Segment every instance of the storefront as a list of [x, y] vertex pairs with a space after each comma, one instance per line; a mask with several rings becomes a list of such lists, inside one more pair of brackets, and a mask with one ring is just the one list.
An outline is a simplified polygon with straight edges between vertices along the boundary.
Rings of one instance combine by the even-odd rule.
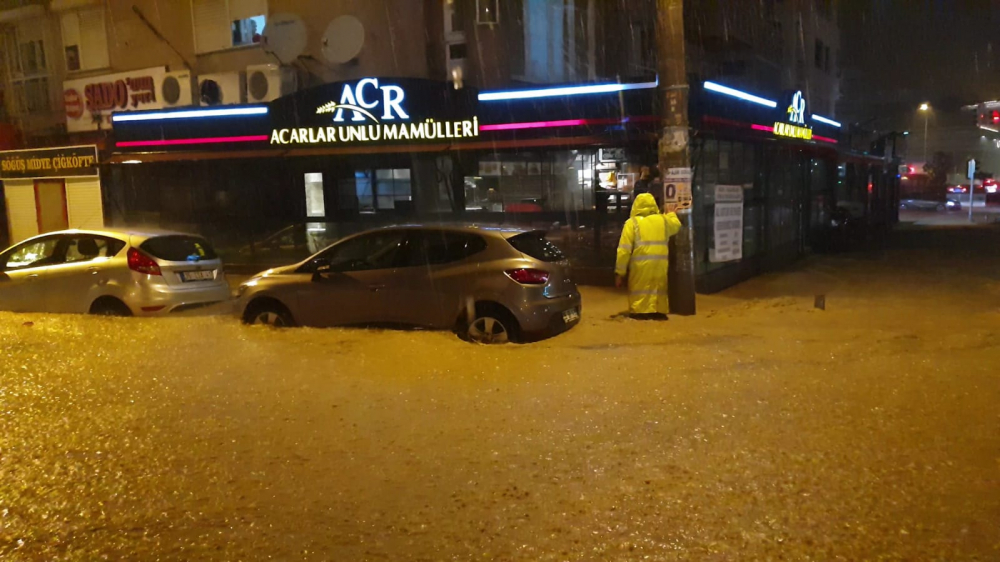
[[104, 226], [101, 184], [98, 168], [98, 151], [95, 145], [87, 145], [0, 152], [0, 179], [2, 183], [6, 211], [8, 244], [13, 244], [41, 233], [69, 228], [100, 228]]
[[267, 104], [118, 114], [113, 117], [115, 150], [106, 169], [110, 220], [117, 224], [154, 223], [166, 227], [198, 230], [225, 245], [243, 245], [296, 223], [331, 232], [332, 238], [363, 227], [417, 217], [498, 222], [580, 225], [592, 221], [595, 183], [627, 195], [640, 162], [650, 163], [655, 140], [653, 102], [656, 83], [647, 81], [592, 87], [554, 88], [481, 93], [469, 88], [456, 90], [451, 83], [405, 78], [369, 78], [320, 86]]
[[[692, 147], [696, 271], [699, 291], [714, 292], [764, 271], [786, 266], [809, 251], [831, 248], [845, 216], [851, 216], [855, 224], [887, 225], [894, 222], [897, 197], [895, 167], [884, 159], [849, 153], [840, 149], [841, 123], [809, 111], [808, 101], [800, 91], [787, 92], [773, 99], [706, 81], [692, 92], [692, 125], [699, 130]], [[738, 231], [717, 236], [721, 206], [730, 212], [737, 200], [742, 209]], [[718, 253], [720, 237], [728, 244], [739, 235], [739, 252]], [[716, 201], [717, 193], [725, 193], [726, 201]]]
[[[268, 104], [122, 113], [113, 115], [115, 148], [106, 167], [105, 186], [109, 220], [115, 224], [147, 224], [198, 231], [213, 238], [220, 247], [250, 247], [274, 233], [290, 232], [287, 244], [296, 245], [306, 238], [309, 251], [333, 238], [370, 226], [411, 219], [515, 223], [548, 228], [580, 265], [610, 268], [621, 223], [628, 217], [630, 192], [642, 166], [656, 163], [657, 123], [657, 81], [649, 79], [620, 83], [483, 92], [430, 80], [379, 77], [329, 84], [299, 92]], [[851, 203], [841, 196], [839, 123], [810, 113], [802, 93], [791, 92], [775, 101], [707, 82], [691, 91], [693, 194], [697, 273], [701, 290], [713, 291], [796, 259], [823, 238], [838, 205]]]

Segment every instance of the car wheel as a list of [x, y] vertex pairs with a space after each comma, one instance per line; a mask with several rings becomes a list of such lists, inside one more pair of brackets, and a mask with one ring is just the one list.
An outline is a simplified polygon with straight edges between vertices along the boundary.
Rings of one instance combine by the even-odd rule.
[[939, 203], [934, 209], [938, 212], [942, 212], [946, 210], [947, 208], [945, 204], [941, 203]]
[[517, 321], [510, 312], [499, 306], [478, 305], [476, 309], [475, 316], [467, 325], [464, 336], [470, 342], [482, 344], [503, 344], [518, 341], [519, 331]]
[[90, 309], [90, 314], [106, 316], [110, 316], [125, 317], [132, 316], [132, 312], [124, 303], [117, 299], [109, 297], [99, 299], [93, 303]]
[[269, 301], [255, 302], [250, 305], [245, 312], [243, 319], [244, 323], [252, 325], [264, 325], [278, 328], [295, 326], [289, 310], [279, 302], [267, 300]]

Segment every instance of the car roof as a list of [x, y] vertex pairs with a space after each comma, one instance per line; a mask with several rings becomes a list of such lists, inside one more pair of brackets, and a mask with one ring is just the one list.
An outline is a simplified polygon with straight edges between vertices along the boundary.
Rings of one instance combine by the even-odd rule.
[[424, 223], [414, 224], [395, 224], [372, 229], [367, 231], [380, 230], [398, 230], [402, 229], [411, 230], [444, 231], [473, 233], [504, 238], [508, 239], [521, 234], [538, 231], [538, 229], [534, 229], [509, 225], [498, 225], [467, 223]]
[[100, 236], [108, 236], [122, 238], [129, 238], [134, 237], [142, 239], [147, 239], [159, 236], [169, 236], [173, 235], [188, 236], [198, 236], [193, 234], [163, 229], [147, 228], [105, 228], [103, 229], [70, 229], [48, 232], [33, 236], [18, 243], [46, 236], [73, 234], [88, 234]]

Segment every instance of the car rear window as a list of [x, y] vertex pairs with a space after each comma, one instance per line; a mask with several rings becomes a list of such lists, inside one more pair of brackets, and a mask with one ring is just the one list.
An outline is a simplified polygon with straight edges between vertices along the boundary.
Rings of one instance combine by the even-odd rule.
[[193, 236], [177, 235], [170, 235], [151, 238], [140, 245], [140, 249], [156, 258], [169, 261], [195, 261], [213, 259], [217, 258], [215, 251], [205, 239]]
[[559, 248], [553, 243], [544, 237], [544, 234], [540, 232], [529, 232], [514, 236], [507, 241], [520, 252], [533, 258], [547, 262], [553, 262], [565, 260], [565, 256]]

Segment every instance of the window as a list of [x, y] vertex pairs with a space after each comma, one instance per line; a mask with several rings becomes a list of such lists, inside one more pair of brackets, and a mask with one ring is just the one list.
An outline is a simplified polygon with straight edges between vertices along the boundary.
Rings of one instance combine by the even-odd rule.
[[399, 204], [403, 202], [408, 202], [412, 201], [411, 175], [409, 169], [380, 169], [375, 172], [376, 179], [375, 192], [377, 210], [408, 208], [409, 204]]
[[477, 8], [477, 23], [491, 25], [499, 23], [499, 11], [498, 0], [476, 0]]
[[444, 16], [445, 36], [448, 41], [457, 40], [465, 41], [465, 19], [464, 10], [465, 4], [470, 0], [446, 0], [444, 7]]
[[410, 234], [406, 261], [405, 266], [423, 266], [447, 264], [459, 261], [486, 249], [486, 243], [480, 236], [456, 232], [436, 231], [415, 231]]
[[323, 181], [323, 173], [307, 173], [304, 175], [305, 183], [305, 190], [306, 212], [307, 217], [324, 217], [326, 213], [325, 208]]
[[599, 152], [594, 149], [538, 152], [519, 151], [508, 153], [498, 153], [483, 157], [478, 163], [478, 174], [464, 177], [466, 211], [517, 212], [521, 213], [548, 211], [572, 212], [593, 209], [595, 204], [594, 187], [604, 174], [595, 172]]
[[91, 70], [105, 68], [110, 65], [109, 60], [107, 38], [105, 23], [105, 12], [103, 8], [95, 8], [68, 12], [61, 15], [61, 30], [67, 71]]
[[360, 213], [373, 213], [375, 210], [375, 202], [370, 171], [355, 171], [355, 189]]
[[555, 1], [551, 0], [523, 0], [524, 79], [531, 82], [552, 83], [596, 78], [596, 14], [589, 3], [582, 0]]
[[210, 244], [204, 238], [182, 235], [169, 235], [151, 238], [141, 244], [140, 249], [155, 258], [168, 261], [196, 261], [217, 259], [217, 256]]
[[511, 237], [508, 241], [516, 250], [533, 258], [546, 262], [556, 262], [564, 260], [565, 256], [559, 248], [553, 243], [544, 237], [544, 234], [540, 232], [528, 232]]
[[205, 53], [259, 43], [266, 23], [267, 9], [267, 0], [192, 0], [192, 14], [196, 53]]
[[3, 40], [0, 50], [5, 57], [4, 64], [7, 68], [14, 100], [14, 112], [20, 114], [50, 111], [51, 107], [51, 99], [49, 89], [47, 55], [44, 42], [44, 19], [20, 21], [17, 27], [2, 36]]
[[58, 237], [50, 237], [29, 242], [21, 245], [15, 248], [4, 258], [3, 269], [7, 271], [50, 265], [55, 262], [55, 254], [57, 247]]
[[387, 269], [397, 266], [405, 240], [405, 233], [401, 230], [371, 233], [352, 238], [334, 246], [321, 254], [314, 263], [318, 262], [323, 265], [329, 265], [331, 271], [342, 272]]
[[819, 69], [823, 68], [824, 45], [822, 41], [817, 39], [815, 42], [815, 48], [814, 57], [815, 67]]
[[109, 258], [118, 254], [125, 245], [123, 241], [109, 238], [89, 236], [67, 238], [67, 240], [64, 263], [69, 263], [89, 261], [98, 258]]

